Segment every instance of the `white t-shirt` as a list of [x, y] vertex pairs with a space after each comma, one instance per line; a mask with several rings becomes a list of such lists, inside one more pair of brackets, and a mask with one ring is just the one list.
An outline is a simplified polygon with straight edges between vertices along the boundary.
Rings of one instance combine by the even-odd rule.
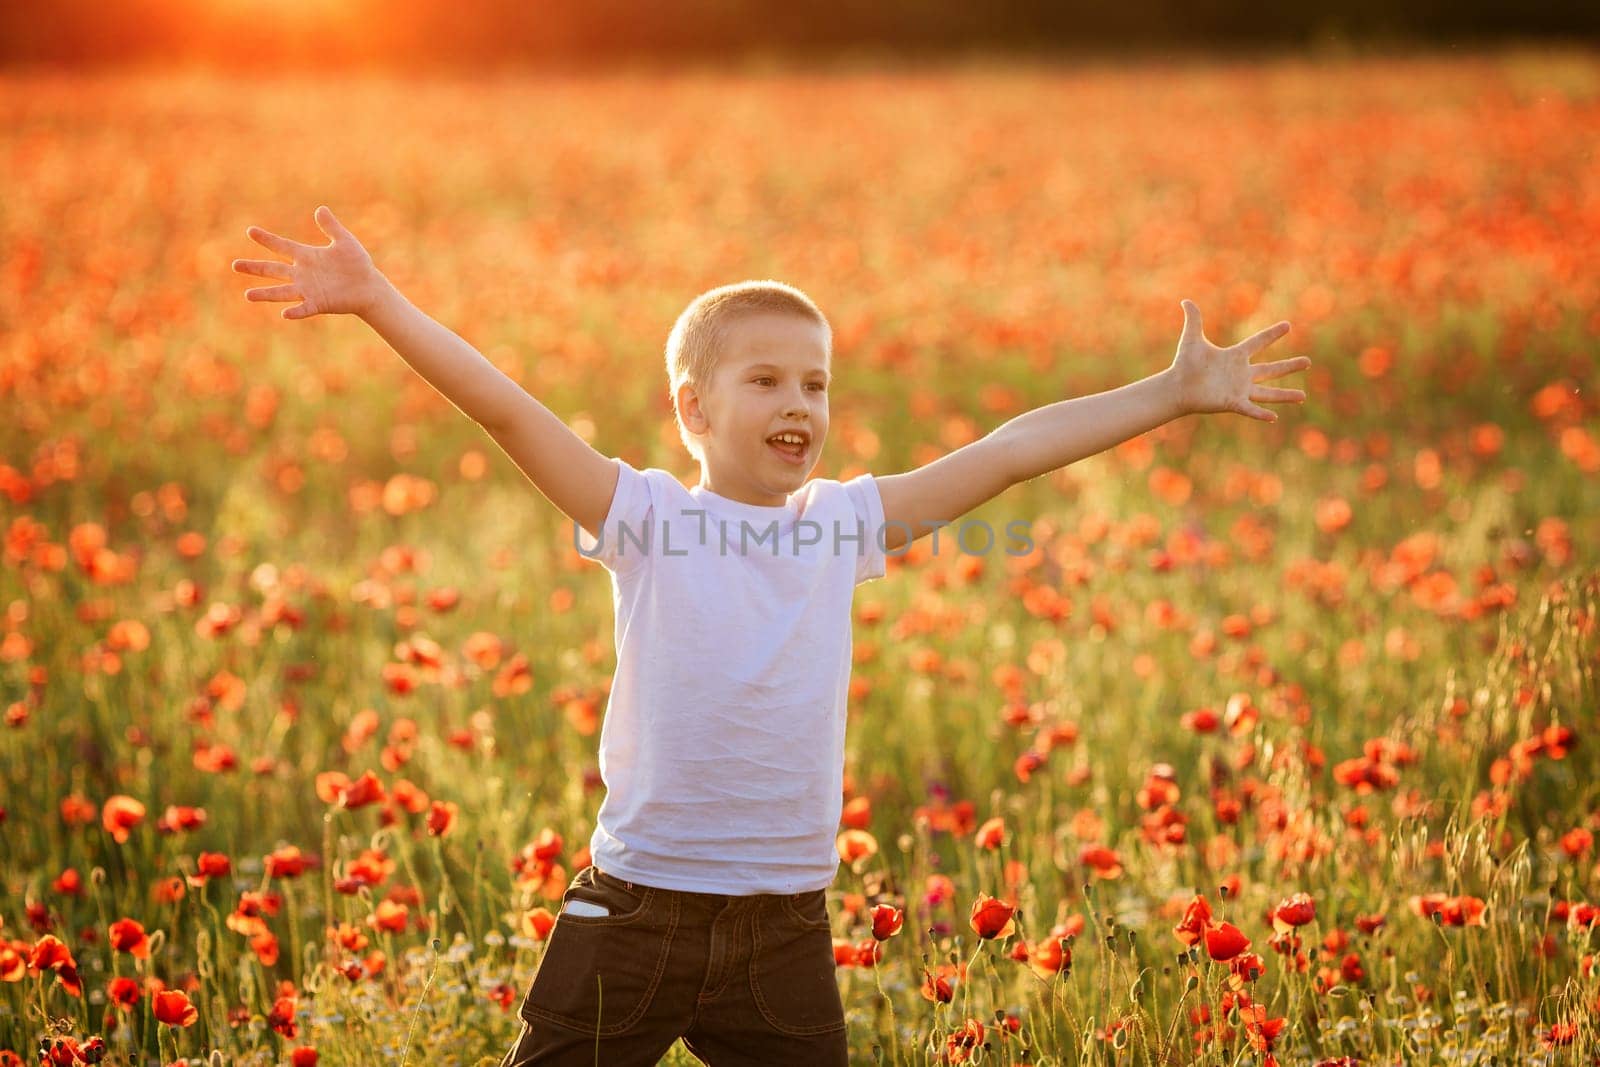
[[612, 576], [617, 664], [600, 735], [599, 769], [607, 790], [590, 844], [592, 861], [607, 873], [653, 887], [730, 895], [808, 892], [831, 885], [839, 864], [835, 843], [840, 815], [855, 584], [885, 575], [882, 498], [870, 473], [844, 482], [813, 478], [778, 506], [756, 506], [728, 499], [698, 486], [687, 489], [666, 469], [638, 470], [616, 457], [620, 478], [599, 541], [576, 527], [577, 550], [605, 566]]

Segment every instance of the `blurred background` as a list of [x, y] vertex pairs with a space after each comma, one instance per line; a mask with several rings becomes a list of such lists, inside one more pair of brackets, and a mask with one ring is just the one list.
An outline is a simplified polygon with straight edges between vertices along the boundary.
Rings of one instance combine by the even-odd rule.
[[293, 0], [53, 0], [44, 4], [10, 0], [0, 7], [0, 62], [207, 62], [236, 69], [285, 64], [356, 64], [443, 67], [538, 63], [585, 64], [628, 58], [723, 60], [736, 56], [778, 53], [814, 57], [875, 51], [932, 56], [981, 49], [1040, 52], [1080, 49], [1103, 53], [1158, 48], [1201, 50], [1504, 43], [1511, 37], [1530, 41], [1590, 38], [1600, 32], [1600, 5], [1579, 0], [1407, 0], [1347, 0], [1337, 3], [1268, 3], [1261, 0], [1125, 0], [1119, 3], [1037, 0], [823, 0], [802, 4], [752, 0], [678, 0], [654, 4], [624, 0]]
[[[976, 554], [925, 537], [856, 594], [840, 873], [828, 899], [855, 1060], [964, 1062], [985, 1019], [995, 1064], [1149, 1057], [1245, 1062], [1244, 1036], [1208, 1025], [1247, 978], [1175, 959], [1174, 927], [1199, 886], [1256, 942], [1259, 1003], [1291, 1004], [1283, 1062], [1394, 1062], [1403, 1032], [1462, 1062], [1530, 1063], [1584, 1020], [1572, 1062], [1598, 1060], [1590, 930], [1561, 928], [1566, 898], [1600, 898], [1600, 747], [1591, 740], [1600, 701], [1600, 271], [1600, 3], [867, 2], [473, 3], [462, 0], [0, 0], [0, 1066], [50, 1033], [106, 1042], [124, 1063], [226, 1051], [236, 1063], [400, 1063], [497, 1063], [604, 794], [596, 751], [614, 665], [611, 582], [498, 447], [355, 318], [284, 322], [229, 261], [267, 257], [246, 226], [322, 244], [311, 212], [327, 203], [411, 301], [462, 336], [603, 453], [698, 480], [674, 427], [661, 351], [674, 319], [699, 291], [741, 278], [781, 278], [812, 295], [835, 328], [831, 423], [815, 476], [884, 475], [926, 464], [1035, 407], [1124, 385], [1168, 366], [1191, 298], [1220, 345], [1287, 318], [1294, 328], [1257, 361], [1308, 355], [1314, 366], [1271, 383], [1309, 393], [1270, 424], [1229, 415], [1184, 417], [1006, 492], [970, 517], [1028, 524], [1033, 552]], [[1017, 937], [974, 958], [968, 911], [981, 892], [1021, 907]], [[1262, 916], [1292, 891], [1313, 894], [1319, 927], [1291, 945]], [[879, 946], [870, 915], [877, 904], [906, 909], [903, 932]], [[1454, 915], [1488, 923], [1447, 931], [1432, 919], [1448, 890]], [[1123, 954], [1086, 919], [1140, 930]], [[1056, 935], [1084, 931], [1073, 962]]]

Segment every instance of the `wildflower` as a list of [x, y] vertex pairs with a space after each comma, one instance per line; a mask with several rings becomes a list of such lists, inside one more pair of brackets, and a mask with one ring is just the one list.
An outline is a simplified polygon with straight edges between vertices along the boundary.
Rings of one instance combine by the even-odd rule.
[[159, 1022], [171, 1026], [187, 1027], [193, 1025], [198, 1019], [198, 1011], [185, 993], [179, 990], [165, 990], [155, 994], [152, 1000], [154, 1015]]
[[118, 844], [126, 843], [133, 828], [142, 821], [146, 813], [145, 806], [134, 798], [123, 795], [115, 795], [107, 799], [102, 809], [102, 823], [105, 830], [110, 833]]
[[1014, 932], [1015, 926], [1013, 919], [1015, 908], [1010, 904], [993, 898], [981, 892], [972, 908], [970, 916], [970, 925], [981, 939], [991, 939], [1008, 937]]
[[846, 830], [839, 834], [836, 843], [838, 853], [842, 861], [848, 864], [854, 864], [877, 853], [878, 847], [876, 840], [870, 833], [862, 830]]
[[1231, 923], [1224, 922], [1214, 926], [1207, 926], [1204, 932], [1204, 940], [1207, 953], [1214, 961], [1225, 962], [1232, 959], [1248, 948], [1251, 942], [1240, 930]]
[[131, 919], [125, 918], [111, 924], [109, 931], [110, 945], [116, 951], [122, 951], [141, 959], [148, 959], [150, 955], [149, 941], [145, 931], [141, 924]]
[[1308, 893], [1298, 892], [1279, 903], [1272, 913], [1272, 921], [1275, 929], [1282, 933], [1291, 928], [1305, 925], [1315, 917], [1315, 905]]
[[975, 843], [980, 848], [990, 850], [997, 849], [1003, 844], [1006, 830], [1004, 820], [998, 816], [984, 822], [979, 828], [975, 837]]
[[106, 990], [108, 1000], [124, 1011], [129, 1011], [137, 1004], [141, 994], [140, 986], [132, 978], [124, 977], [112, 978]]
[[1088, 867], [1097, 878], [1110, 879], [1118, 877], [1124, 871], [1116, 851], [1101, 845], [1089, 845], [1080, 850], [1079, 862]]
[[453, 826], [458, 812], [458, 807], [454, 802], [440, 801], [433, 801], [426, 821], [427, 829], [430, 836], [441, 837], [447, 834]]
[[1182, 919], [1178, 925], [1174, 927], [1174, 934], [1185, 946], [1193, 946], [1199, 942], [1210, 923], [1212, 912], [1206, 899], [1200, 895], [1195, 895], [1187, 906]]

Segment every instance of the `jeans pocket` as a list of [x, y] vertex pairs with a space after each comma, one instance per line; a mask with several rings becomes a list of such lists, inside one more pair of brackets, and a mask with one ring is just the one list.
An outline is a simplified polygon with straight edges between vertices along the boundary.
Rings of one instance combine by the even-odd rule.
[[617, 1036], [639, 1023], [650, 1008], [666, 965], [677, 921], [672, 908], [654, 906], [657, 894], [649, 887], [626, 888], [626, 884], [587, 868], [576, 877], [564, 897], [596, 902], [613, 910], [608, 916], [559, 915], [547, 941], [545, 953], [518, 1014], [531, 1022], [549, 1022], [592, 1036]]
[[752, 996], [763, 1018], [777, 1031], [788, 1036], [808, 1036], [843, 1030], [846, 1025], [837, 980], [824, 891], [785, 897], [780, 906], [757, 913], [752, 924], [753, 940], [749, 972]]
[[784, 897], [782, 902], [784, 908], [798, 925], [809, 929], [818, 929], [831, 932], [831, 923], [827, 910], [825, 890], [819, 890], [808, 893], [800, 893]]
[[[605, 873], [591, 865], [578, 872], [562, 897], [562, 909], [556, 921], [583, 924], [616, 925], [625, 924], [643, 916], [655, 893], [654, 889], [629, 883]], [[575, 899], [602, 906], [610, 913], [604, 916], [581, 915], [564, 911], [566, 904]]]

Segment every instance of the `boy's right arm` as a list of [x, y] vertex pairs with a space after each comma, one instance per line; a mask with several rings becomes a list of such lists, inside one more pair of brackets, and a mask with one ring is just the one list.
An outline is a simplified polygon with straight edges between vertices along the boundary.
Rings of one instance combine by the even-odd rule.
[[422, 377], [467, 416], [484, 428], [542, 494], [559, 510], [597, 538], [610, 506], [619, 474], [613, 461], [602, 455], [459, 336], [415, 307], [374, 266], [361, 244], [323, 206], [314, 217], [331, 242], [328, 246], [307, 246], [252, 227], [249, 236], [293, 262], [234, 261], [235, 271], [283, 280], [290, 284], [247, 291], [247, 300], [302, 300], [303, 304], [284, 310], [285, 319], [340, 312], [360, 315]]
[[564, 514], [598, 538], [601, 525], [609, 511], [618, 475], [616, 465], [586, 442], [551, 411], [502, 372], [463, 339], [421, 311], [385, 279], [376, 301], [360, 316], [379, 333], [406, 362], [462, 412], [481, 425], [539, 491]]

